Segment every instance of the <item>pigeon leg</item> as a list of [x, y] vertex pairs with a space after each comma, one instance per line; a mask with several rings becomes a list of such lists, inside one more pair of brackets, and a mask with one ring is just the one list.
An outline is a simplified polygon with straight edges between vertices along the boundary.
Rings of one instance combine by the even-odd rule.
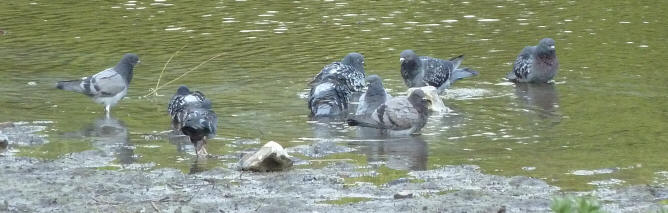
[[196, 145], [196, 153], [198, 157], [204, 157], [208, 155], [208, 153], [206, 149], [206, 139], [204, 138], [201, 140], [196, 142], [195, 147]]
[[207, 140], [206, 142], [207, 137], [205, 136], [202, 140], [202, 153], [204, 156], [208, 156], [209, 155], [206, 149]]
[[105, 107], [106, 117], [109, 118], [110, 116], [110, 105], [106, 105]]

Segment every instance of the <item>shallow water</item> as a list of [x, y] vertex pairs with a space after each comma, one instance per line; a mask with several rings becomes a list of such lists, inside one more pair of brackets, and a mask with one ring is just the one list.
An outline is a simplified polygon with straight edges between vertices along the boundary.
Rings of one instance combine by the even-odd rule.
[[[361, 155], [357, 160], [369, 163], [386, 163], [391, 169], [418, 170], [453, 164], [477, 164], [490, 174], [525, 175], [544, 179], [565, 189], [582, 190], [604, 181], [620, 184], [667, 184], [659, 173], [668, 169], [665, 153], [668, 148], [668, 92], [665, 55], [667, 38], [665, 5], [651, 1], [619, 2], [551, 2], [486, 1], [466, 2], [413, 1], [289, 1], [268, 3], [263, 1], [87, 1], [79, 2], [18, 0], [4, 3], [0, 19], [0, 94], [0, 121], [22, 121], [43, 120], [55, 122], [45, 131], [51, 142], [43, 147], [16, 147], [19, 154], [46, 157], [92, 148], [108, 150], [118, 158], [116, 167], [136, 163], [194, 171], [235, 163], [240, 151], [274, 140], [285, 146], [305, 145], [326, 138], [356, 149]], [[305, 92], [307, 82], [325, 65], [355, 51], [366, 55], [366, 74], [378, 74], [385, 79], [385, 85], [394, 96], [405, 90], [399, 74], [398, 54], [409, 47], [422, 55], [447, 58], [464, 53], [467, 57], [463, 64], [481, 71], [480, 76], [458, 82], [444, 95], [446, 105], [454, 111], [440, 118], [432, 118], [420, 137], [368, 138], [356, 129], [335, 124], [327, 125], [308, 122], [306, 102], [299, 96]], [[212, 99], [219, 118], [219, 133], [208, 150], [224, 157], [195, 162], [192, 147], [168, 141], [169, 122], [165, 104], [178, 85], [186, 85], [203, 92]], [[54, 90], [55, 81], [78, 78], [114, 65], [126, 51], [138, 53], [142, 62], [136, 69], [128, 97], [112, 110], [113, 120], [101, 120], [103, 109], [82, 95]], [[554, 86], [515, 86], [500, 79], [511, 69], [515, 55], [526, 45], [535, 45], [541, 37], [554, 37], [561, 66]], [[158, 91], [163, 96], [142, 98], [156, 83], [165, 62], [182, 46], [186, 46], [168, 65], [161, 82], [169, 81], [214, 55], [223, 54], [182, 79]]]

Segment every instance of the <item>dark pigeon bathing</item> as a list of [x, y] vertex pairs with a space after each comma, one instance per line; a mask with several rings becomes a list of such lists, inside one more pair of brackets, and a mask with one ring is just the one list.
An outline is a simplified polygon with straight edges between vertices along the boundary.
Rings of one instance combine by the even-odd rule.
[[559, 67], [559, 63], [556, 55], [555, 42], [552, 38], [543, 38], [537, 46], [529, 46], [525, 47], [515, 60], [512, 71], [505, 76], [510, 81], [516, 82], [539, 83], [549, 83], [556, 75]]
[[168, 112], [172, 120], [172, 124], [175, 131], [179, 131], [185, 135], [187, 135], [195, 147], [196, 153], [199, 156], [204, 156], [208, 155], [206, 148], [207, 139], [213, 138], [215, 136], [217, 129], [217, 115], [212, 109], [211, 101], [206, 98], [203, 93], [198, 91], [192, 92], [185, 86], [180, 86], [177, 90], [176, 94], [172, 97], [168, 105]]
[[364, 88], [365, 84], [364, 58], [361, 54], [357, 53], [348, 53], [341, 62], [334, 62], [327, 65], [316, 75], [310, 84], [319, 83], [317, 82], [322, 81], [329, 76], [336, 76], [336, 78], [344, 81], [350, 91], [355, 92], [360, 92]]
[[427, 86], [433, 86], [437, 88], [440, 93], [452, 85], [455, 81], [466, 78], [478, 75], [478, 72], [469, 68], [459, 67], [463, 60], [463, 55], [458, 56], [447, 60], [438, 59], [425, 56], [419, 56], [412, 50], [405, 50], [400, 53], [401, 73], [404, 82], [409, 88]]
[[330, 76], [314, 85], [313, 83], [309, 95], [308, 102], [308, 106], [311, 112], [310, 116], [315, 119], [326, 118], [332, 118], [345, 115], [348, 108], [349, 98], [351, 92], [345, 84], [345, 83], [342, 79], [338, 79], [334, 76]]
[[308, 107], [311, 111], [310, 116], [315, 119], [318, 119], [327, 117], [331, 118], [345, 115], [347, 111], [349, 102], [353, 94], [362, 91], [365, 85], [364, 59], [362, 55], [358, 53], [350, 53], [340, 62], [334, 62], [324, 67], [314, 78], [309, 85], [311, 87], [308, 100]]

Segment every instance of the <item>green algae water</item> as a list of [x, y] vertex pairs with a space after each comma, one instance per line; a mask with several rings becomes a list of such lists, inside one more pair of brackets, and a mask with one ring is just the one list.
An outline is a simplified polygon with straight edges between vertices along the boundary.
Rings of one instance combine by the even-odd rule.
[[[584, 190], [598, 185], [667, 184], [664, 174], [668, 171], [668, 97], [666, 3], [654, 1], [335, 1], [169, 1], [33, 1], [17, 0], [0, 3], [0, 121], [54, 121], [45, 132], [52, 143], [37, 147], [17, 147], [20, 155], [51, 159], [73, 152], [110, 147], [116, 164], [104, 169], [136, 163], [181, 169], [185, 172], [195, 172], [234, 163], [242, 151], [272, 140], [291, 147], [328, 139], [356, 150], [350, 159], [361, 164], [381, 163], [388, 176], [454, 164], [476, 164], [489, 174], [520, 175], [540, 178], [568, 190]], [[405, 91], [399, 72], [398, 54], [405, 49], [414, 49], [419, 55], [446, 58], [465, 53], [464, 65], [480, 71], [480, 76], [458, 82], [444, 96], [446, 105], [454, 112], [432, 118], [420, 137], [368, 138], [354, 128], [308, 122], [306, 103], [302, 97], [309, 81], [324, 65], [339, 60], [349, 52], [360, 52], [366, 56], [366, 74], [379, 74], [393, 95]], [[187, 85], [206, 94], [212, 101], [219, 116], [219, 134], [209, 145], [209, 153], [227, 156], [195, 162], [191, 146], [171, 143], [163, 133], [171, 127], [165, 106], [178, 85]], [[54, 82], [90, 75], [112, 66], [127, 52], [138, 53], [142, 62], [136, 69], [127, 98], [112, 110], [113, 121], [103, 121], [103, 108], [82, 95], [56, 90]], [[543, 37], [554, 37], [561, 66], [554, 85], [545, 86], [505, 84], [502, 78], [512, 67], [512, 62], [525, 45], [534, 45]], [[217, 54], [223, 54], [157, 93], [163, 96], [142, 98], [157, 82], [165, 62], [182, 47], [182, 51], [167, 66], [161, 82], [169, 81]]]

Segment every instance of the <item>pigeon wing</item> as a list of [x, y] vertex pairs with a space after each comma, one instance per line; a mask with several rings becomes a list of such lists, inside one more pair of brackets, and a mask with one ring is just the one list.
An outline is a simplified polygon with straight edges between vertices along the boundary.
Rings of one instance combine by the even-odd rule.
[[365, 73], [357, 70], [350, 66], [346, 66], [343, 73], [345, 75], [347, 82], [348, 85], [350, 85], [352, 90], [356, 92], [358, 92], [362, 91], [365, 86]]
[[338, 62], [334, 62], [325, 66], [314, 78], [310, 83], [310, 85], [312, 85], [320, 82], [327, 78], [329, 76], [338, 74], [344, 65], [342, 63]]
[[512, 72], [508, 74], [507, 78], [511, 80], [522, 79], [527, 79], [531, 71], [534, 58], [533, 55], [535, 48], [534, 46], [526, 46], [522, 51], [515, 60]]
[[422, 62], [422, 68], [424, 71], [424, 76], [423, 78], [426, 84], [432, 86], [439, 88], [442, 85], [446, 83], [450, 77], [451, 73], [455, 68], [453, 63], [449, 61], [428, 57], [420, 57], [420, 61]]
[[168, 107], [168, 112], [174, 121], [181, 122], [183, 121], [183, 115], [178, 116], [188, 107], [200, 107], [206, 99], [203, 93], [198, 91], [185, 95], [175, 94], [170, 100]]
[[218, 121], [216, 113], [210, 109], [209, 109], [205, 111], [204, 118], [208, 121], [208, 128], [210, 131], [209, 137], [211, 138], [212, 137], [216, 134], [217, 130], [217, 125]]
[[356, 92], [360, 91], [364, 88], [365, 84], [365, 74], [356, 70], [356, 69], [351, 66], [346, 65], [340, 62], [335, 62], [325, 66], [314, 78], [314, 79], [308, 84], [312, 86], [321, 82], [328, 78], [332, 77], [339, 80], [343, 81], [348, 88], [349, 92]]
[[83, 78], [81, 84], [84, 93], [91, 96], [102, 97], [109, 97], [114, 96], [126, 89], [127, 89], [127, 85], [125, 81], [121, 75], [116, 72], [113, 68], [109, 68], [92, 76]]
[[205, 133], [207, 136], [212, 137], [216, 134], [217, 130], [217, 117], [216, 113], [209, 109], [198, 107], [189, 107], [183, 111], [184, 117], [184, 127], [186, 126], [191, 128], [195, 130], [200, 134]]
[[[384, 110], [381, 122], [389, 129], [396, 130], [402, 130], [411, 128], [414, 119], [417, 119], [417, 112], [406, 98], [407, 97], [397, 97], [392, 99], [385, 104]], [[380, 111], [380, 108], [376, 111]], [[375, 115], [378, 116], [378, 114]]]

